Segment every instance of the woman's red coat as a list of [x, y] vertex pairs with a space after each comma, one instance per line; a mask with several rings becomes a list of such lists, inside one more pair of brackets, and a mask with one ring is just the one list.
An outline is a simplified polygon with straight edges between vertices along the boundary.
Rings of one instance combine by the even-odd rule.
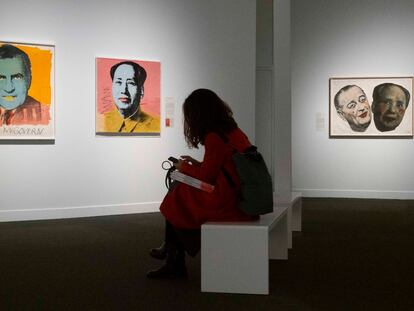
[[[240, 129], [236, 129], [227, 135], [228, 141], [226, 144], [216, 133], [209, 133], [206, 137], [204, 143], [205, 151], [203, 160], [200, 165], [191, 165], [188, 163], [183, 163], [181, 172], [206, 182], [214, 185], [215, 189], [212, 193], [208, 193], [193, 187], [180, 183], [170, 191], [166, 195], [160, 207], [161, 212], [171, 224], [178, 228], [189, 229], [198, 229], [205, 221], [241, 221], [250, 220], [254, 218], [245, 214], [237, 207], [238, 203], [238, 195], [240, 187], [235, 166], [232, 159], [232, 154], [234, 150], [242, 151], [251, 145], [246, 135]], [[236, 189], [232, 188], [223, 173], [223, 168], [226, 170], [236, 184]]]

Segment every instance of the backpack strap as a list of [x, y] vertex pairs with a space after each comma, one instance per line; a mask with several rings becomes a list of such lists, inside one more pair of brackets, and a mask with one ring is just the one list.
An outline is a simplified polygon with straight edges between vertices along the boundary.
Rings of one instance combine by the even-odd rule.
[[[222, 170], [224, 175], [227, 181], [231, 188], [235, 189], [236, 191], [236, 184], [227, 170], [223, 165]], [[226, 140], [225, 138], [224, 140], [222, 136], [223, 141], [228, 145], [232, 147], [233, 151], [233, 152], [237, 152], [237, 151], [234, 146], [234, 145], [230, 143], [227, 137], [226, 136]]]
[[[237, 190], [236, 184], [235, 182], [231, 176], [230, 174], [224, 166], [222, 169], [222, 170], [225, 177], [227, 181], [231, 188], [233, 188], [236, 192]], [[226, 144], [233, 148], [233, 154], [239, 152], [235, 147], [234, 145], [227, 141]]]
[[[237, 190], [235, 181], [232, 178], [228, 171], [223, 167], [222, 170], [225, 177], [230, 186], [235, 190]], [[227, 137], [223, 137], [222, 135], [219, 135], [223, 141], [233, 149], [233, 153], [239, 153], [239, 152], [235, 146], [231, 143]], [[243, 150], [242, 153], [255, 152], [257, 151], [257, 147], [253, 145], [252, 145]]]
[[[250, 154], [250, 157], [257, 157], [257, 148], [255, 145], [251, 145], [241, 152], [241, 153], [245, 153]], [[222, 170], [225, 177], [227, 181], [232, 188], [236, 190], [236, 184], [232, 178], [227, 170], [223, 167]], [[235, 146], [229, 142], [227, 144], [233, 148], [233, 152], [238, 153], [240, 152], [235, 148]]]
[[228, 183], [231, 187], [231, 188], [236, 189], [236, 185], [234, 181], [231, 177], [227, 170], [223, 167], [222, 170], [225, 177]]

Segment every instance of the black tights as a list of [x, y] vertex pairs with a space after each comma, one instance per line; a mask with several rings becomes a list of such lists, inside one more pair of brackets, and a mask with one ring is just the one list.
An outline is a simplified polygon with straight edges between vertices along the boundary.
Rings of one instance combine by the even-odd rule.
[[179, 237], [174, 228], [168, 220], [166, 220], [165, 231], [165, 242], [167, 247], [170, 248], [176, 249], [180, 251], [184, 251], [184, 247]]
[[175, 249], [181, 252], [186, 251], [189, 255], [193, 257], [199, 252], [201, 243], [201, 229], [182, 229], [176, 228], [166, 219], [165, 232], [165, 241], [167, 248]]

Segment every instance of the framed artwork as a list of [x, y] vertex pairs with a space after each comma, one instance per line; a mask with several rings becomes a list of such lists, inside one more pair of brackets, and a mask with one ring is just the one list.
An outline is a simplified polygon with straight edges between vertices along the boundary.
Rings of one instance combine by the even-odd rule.
[[412, 101], [413, 77], [401, 77], [379, 78], [375, 77], [373, 78], [330, 78], [330, 96], [329, 105], [330, 119], [329, 121], [330, 137], [352, 136], [403, 137], [413, 137], [413, 114]]
[[42, 140], [47, 140], [54, 139], [54, 46], [47, 45], [7, 42], [0, 41], [0, 140], [13, 140], [17, 139]]
[[121, 135], [160, 136], [160, 62], [135, 60], [104, 58], [96, 58], [96, 134], [101, 135]]

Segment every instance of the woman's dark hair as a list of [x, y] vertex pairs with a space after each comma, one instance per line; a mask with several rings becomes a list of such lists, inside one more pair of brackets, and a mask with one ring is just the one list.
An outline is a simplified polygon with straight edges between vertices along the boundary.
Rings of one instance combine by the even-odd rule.
[[199, 143], [204, 144], [204, 140], [207, 134], [213, 132], [217, 134], [225, 140], [227, 140], [225, 135], [238, 126], [234, 119], [232, 111], [230, 108], [217, 94], [210, 90], [206, 89], [197, 89], [190, 94], [183, 103], [184, 125], [184, 136], [189, 146], [197, 148]]

